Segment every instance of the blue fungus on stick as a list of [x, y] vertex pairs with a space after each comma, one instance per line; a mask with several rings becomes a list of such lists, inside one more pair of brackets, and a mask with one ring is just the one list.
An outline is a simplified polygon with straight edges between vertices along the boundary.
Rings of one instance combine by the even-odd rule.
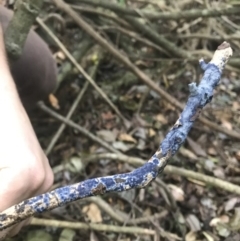
[[198, 93], [198, 89], [196, 83], [194, 82], [192, 83], [190, 83], [189, 86], [190, 95], [193, 96], [197, 94]]
[[204, 72], [203, 78], [198, 86], [194, 83], [189, 84], [189, 88], [190, 92], [188, 100], [179, 118], [160, 145], [159, 149], [156, 152], [144, 165], [136, 169], [131, 172], [104, 177], [100, 177], [87, 180], [68, 186], [59, 188], [50, 192], [26, 200], [0, 213], [0, 230], [5, 229], [35, 214], [44, 212], [74, 201], [80, 199], [91, 196], [104, 194], [104, 193], [125, 191], [134, 188], [142, 188], [146, 186], [158, 176], [164, 169], [168, 162], [169, 158], [175, 154], [186, 139], [189, 132], [204, 106], [212, 100], [214, 88], [219, 84], [222, 71], [229, 58], [232, 54], [232, 50], [230, 46], [227, 42], [223, 42], [215, 52], [211, 61], [207, 64], [202, 60], [200, 60], [200, 65]]

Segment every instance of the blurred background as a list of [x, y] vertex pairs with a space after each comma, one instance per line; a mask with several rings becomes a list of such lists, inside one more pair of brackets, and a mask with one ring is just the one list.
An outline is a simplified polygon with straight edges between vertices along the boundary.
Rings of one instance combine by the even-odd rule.
[[[184, 0], [180, 1], [166, 0], [108, 0], [67, 0], [64, 5], [46, 1], [33, 28], [45, 41], [51, 50], [58, 67], [58, 81], [57, 88], [44, 102], [44, 108], [38, 108], [29, 113], [31, 120], [40, 142], [48, 157], [54, 172], [55, 178], [53, 189], [92, 178], [132, 171], [138, 164], [130, 160], [121, 160], [116, 156], [120, 153], [147, 161], [155, 152], [167, 133], [177, 120], [181, 111], [181, 106], [186, 103], [189, 93], [188, 84], [192, 82], [199, 83], [203, 74], [198, 62], [200, 58], [210, 61], [215, 50], [225, 40], [229, 42], [233, 50], [233, 56], [224, 70], [220, 84], [216, 89], [212, 102], [205, 107], [201, 114], [201, 120], [197, 120], [186, 141], [179, 151], [169, 162], [170, 166], [153, 182], [144, 189], [134, 189], [126, 192], [110, 194], [81, 200], [40, 215], [16, 237], [9, 240], [46, 241], [70, 241], [74, 240], [109, 241], [152, 240], [171, 241], [183, 240], [190, 241], [239, 240], [240, 216], [239, 196], [240, 152], [239, 144], [240, 136], [240, 57], [240, 1]], [[1, 1], [4, 6], [13, 9], [14, 1]], [[62, 45], [52, 39], [50, 33], [60, 40]], [[115, 153], [112, 158], [105, 153]], [[76, 61], [74, 65], [71, 59], [71, 55]], [[65, 118], [65, 126], [60, 118]]]

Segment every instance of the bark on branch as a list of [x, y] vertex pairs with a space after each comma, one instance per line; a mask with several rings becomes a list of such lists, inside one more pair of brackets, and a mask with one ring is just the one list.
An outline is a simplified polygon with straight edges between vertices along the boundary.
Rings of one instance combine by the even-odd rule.
[[25, 41], [32, 26], [41, 9], [43, 4], [43, 0], [18, 0], [15, 5], [15, 13], [9, 24], [9, 25], [5, 33], [5, 44], [7, 52], [8, 55], [11, 60], [13, 60], [17, 59], [21, 55], [25, 42]]
[[203, 107], [212, 100], [214, 89], [219, 83], [222, 72], [228, 60], [232, 54], [232, 50], [230, 46], [227, 42], [223, 42], [215, 52], [211, 61], [207, 64], [201, 58], [200, 65], [204, 72], [203, 78], [198, 86], [194, 83], [189, 84], [189, 88], [190, 94], [185, 107], [176, 123], [166, 136], [153, 156], [142, 166], [129, 173], [120, 174], [104, 177], [95, 178], [87, 180], [71, 185], [59, 188], [47, 193], [26, 200], [0, 213], [0, 231], [30, 217], [36, 214], [41, 213], [80, 199], [91, 196], [104, 194], [105, 193], [126, 191], [127, 190], [135, 188], [142, 188], [147, 186], [151, 182], [163, 171], [169, 160], [178, 150], [186, 138], [195, 121], [198, 117]]

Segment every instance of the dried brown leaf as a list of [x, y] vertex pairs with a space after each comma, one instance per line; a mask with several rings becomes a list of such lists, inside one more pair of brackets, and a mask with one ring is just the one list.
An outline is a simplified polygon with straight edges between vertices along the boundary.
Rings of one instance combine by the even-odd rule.
[[197, 241], [197, 233], [192, 231], [190, 231], [190, 232], [186, 234], [185, 239], [187, 241]]
[[228, 121], [224, 119], [221, 119], [222, 126], [227, 129], [230, 130], [232, 130], [233, 129], [232, 124]]
[[206, 232], [203, 231], [202, 233], [205, 237], [207, 240], [208, 241], [214, 241], [214, 239], [211, 235]]
[[114, 142], [116, 140], [117, 134], [116, 132], [108, 130], [101, 130], [96, 133], [99, 137], [107, 142]]
[[170, 189], [171, 193], [175, 200], [180, 202], [184, 201], [184, 197], [185, 195], [183, 190], [179, 187], [175, 185], [171, 184], [169, 184], [168, 187]]
[[225, 212], [228, 212], [234, 209], [234, 208], [239, 201], [239, 198], [235, 197], [232, 197], [234, 198], [230, 198], [224, 205], [224, 208]]
[[137, 140], [135, 139], [130, 135], [126, 133], [121, 133], [118, 137], [119, 140], [122, 141], [133, 143], [137, 143]]
[[151, 127], [148, 131], [149, 138], [150, 137], [152, 137], [156, 135], [156, 133]]
[[239, 162], [240, 160], [240, 151], [237, 151], [236, 156], [236, 158]]
[[109, 111], [105, 113], [102, 113], [101, 115], [102, 119], [107, 121], [115, 119], [116, 116], [110, 111]]
[[228, 223], [229, 221], [229, 216], [225, 215], [221, 215], [223, 216], [213, 218], [210, 222], [209, 225], [212, 227], [217, 226], [217, 224], [222, 223]]
[[159, 114], [155, 116], [154, 115], [154, 120], [157, 121], [158, 121], [163, 124], [167, 124], [169, 122], [167, 120], [163, 114]]
[[93, 203], [90, 203], [92, 204], [83, 207], [82, 212], [86, 214], [90, 220], [91, 222], [96, 223], [102, 222], [102, 219], [101, 212], [97, 205]]
[[49, 100], [49, 101], [52, 107], [56, 109], [60, 109], [59, 102], [55, 95], [52, 94], [52, 93], [48, 96]]
[[209, 147], [207, 151], [207, 152], [209, 155], [216, 156], [217, 154], [217, 152], [215, 148], [213, 147]]
[[197, 216], [193, 214], [189, 214], [186, 218], [186, 221], [189, 226], [191, 231], [196, 232], [201, 230], [201, 225], [199, 220]]

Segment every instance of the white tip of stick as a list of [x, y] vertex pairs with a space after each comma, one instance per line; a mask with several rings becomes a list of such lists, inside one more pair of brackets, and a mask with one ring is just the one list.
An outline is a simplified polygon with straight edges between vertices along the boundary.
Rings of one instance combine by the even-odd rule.
[[225, 41], [220, 45], [219, 45], [213, 56], [212, 60], [209, 62], [215, 65], [222, 71], [225, 65], [228, 61], [231, 56], [232, 56], [233, 52], [231, 47], [229, 43]]

